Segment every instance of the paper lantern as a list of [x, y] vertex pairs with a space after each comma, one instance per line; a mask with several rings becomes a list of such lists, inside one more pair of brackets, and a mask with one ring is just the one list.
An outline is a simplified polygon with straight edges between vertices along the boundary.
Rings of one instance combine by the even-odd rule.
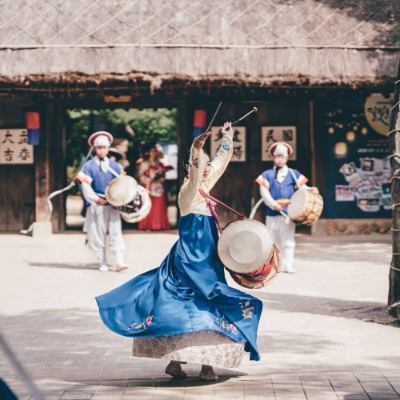
[[336, 143], [334, 150], [336, 156], [342, 157], [346, 155], [347, 153], [347, 144], [343, 142], [338, 142], [340, 143]]
[[354, 142], [356, 138], [355, 133], [353, 131], [349, 131], [348, 133], [347, 131], [346, 138], [348, 142]]

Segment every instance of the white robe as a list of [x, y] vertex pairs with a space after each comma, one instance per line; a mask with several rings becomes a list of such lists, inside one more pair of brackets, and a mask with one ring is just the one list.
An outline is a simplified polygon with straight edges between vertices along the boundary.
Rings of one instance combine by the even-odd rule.
[[[121, 218], [118, 210], [108, 205], [98, 205], [97, 201], [101, 198], [97, 195], [89, 184], [82, 182], [81, 185], [84, 199], [91, 204], [87, 210], [83, 231], [88, 233], [89, 241], [89, 247], [94, 250], [98, 259], [100, 265], [107, 265], [105, 253], [106, 247], [106, 235], [109, 234], [110, 238], [110, 248], [113, 253], [116, 266], [120, 267], [124, 265], [124, 256], [125, 244], [123, 239]], [[108, 157], [104, 166], [108, 167]], [[96, 158], [96, 163], [100, 164]]]
[[[295, 237], [295, 223], [288, 218], [281, 216], [266, 216], [266, 226], [270, 229], [275, 241], [276, 245], [280, 251], [281, 255], [281, 272], [293, 271], [294, 256], [296, 244]], [[269, 190], [262, 186], [260, 186], [260, 194], [268, 208], [274, 209], [278, 203], [274, 200], [269, 191]], [[281, 184], [289, 172], [290, 173], [289, 169], [286, 165], [278, 171], [277, 179]], [[305, 185], [301, 188], [311, 189]]]

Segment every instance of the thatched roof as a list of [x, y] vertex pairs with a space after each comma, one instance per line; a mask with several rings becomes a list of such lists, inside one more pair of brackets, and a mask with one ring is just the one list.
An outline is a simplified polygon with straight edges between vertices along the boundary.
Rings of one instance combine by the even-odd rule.
[[263, 85], [282, 83], [295, 83], [304, 85], [325, 84], [353, 85], [382, 83], [394, 79], [400, 53], [400, 23], [400, 0], [223, 0], [217, 1], [203, 0], [4, 0], [0, 4], [0, 83], [16, 85], [66, 81], [96, 81], [148, 79], [155, 87], [168, 80], [222, 80], [240, 83], [259, 83]]

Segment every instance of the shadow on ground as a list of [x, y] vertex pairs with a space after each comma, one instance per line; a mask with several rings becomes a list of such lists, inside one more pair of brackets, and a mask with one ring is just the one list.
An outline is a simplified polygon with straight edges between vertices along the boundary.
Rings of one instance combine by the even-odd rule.
[[99, 266], [97, 264], [91, 263], [52, 263], [32, 262], [28, 262], [28, 266], [31, 267], [47, 268], [68, 269], [74, 269], [79, 270], [83, 269], [98, 270]]

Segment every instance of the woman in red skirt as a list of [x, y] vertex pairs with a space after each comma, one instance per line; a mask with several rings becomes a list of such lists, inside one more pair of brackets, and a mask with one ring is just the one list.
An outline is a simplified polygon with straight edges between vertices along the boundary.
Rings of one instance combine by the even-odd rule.
[[144, 150], [144, 160], [139, 166], [138, 177], [142, 186], [149, 190], [152, 203], [152, 207], [148, 216], [139, 223], [139, 230], [169, 230], [170, 226], [168, 218], [166, 200], [166, 194], [164, 182], [166, 169], [159, 160], [159, 153], [154, 144], [148, 144]]

